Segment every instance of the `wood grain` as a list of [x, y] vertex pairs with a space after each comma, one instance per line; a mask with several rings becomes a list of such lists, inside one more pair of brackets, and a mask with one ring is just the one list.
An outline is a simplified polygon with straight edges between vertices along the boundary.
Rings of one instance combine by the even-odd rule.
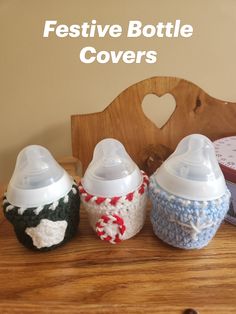
[[64, 156], [66, 157], [61, 157], [56, 159], [59, 164], [69, 173], [73, 176], [77, 176], [82, 174], [82, 166], [81, 161], [77, 160], [79, 159], [72, 156]]
[[[148, 216], [143, 230], [135, 237], [115, 246], [99, 240], [89, 226], [84, 209], [81, 208], [81, 221], [77, 236], [70, 242], [52, 252], [41, 253], [29, 251], [18, 243], [11, 226], [0, 212], [0, 313], [165, 313], [182, 313], [184, 309], [191, 307], [196, 309], [201, 313], [217, 313], [222, 314], [235, 313], [236, 309], [236, 228], [228, 223], [224, 223], [213, 240], [208, 247], [201, 250], [187, 251], [173, 248], [165, 244], [154, 236]], [[0, 187], [2, 193], [5, 187]]]
[[[125, 90], [102, 112], [92, 114], [78, 115], [71, 116], [72, 128], [72, 145], [73, 155], [81, 160], [84, 170], [85, 170], [92, 157], [92, 153], [95, 146], [101, 139], [108, 137], [112, 137], [121, 141], [125, 146], [128, 152], [136, 162], [140, 168], [144, 168], [145, 158], [145, 151], [150, 147], [162, 144], [173, 150], [181, 139], [185, 136], [192, 133], [201, 133], [213, 140], [222, 137], [236, 134], [236, 104], [218, 100], [210, 96], [200, 88], [191, 82], [182, 79], [170, 77], [154, 77], [140, 82], [131, 86]], [[169, 92], [176, 99], [176, 109], [164, 126], [160, 129], [144, 115], [141, 104], [144, 97], [148, 94], [153, 94], [161, 96]]]

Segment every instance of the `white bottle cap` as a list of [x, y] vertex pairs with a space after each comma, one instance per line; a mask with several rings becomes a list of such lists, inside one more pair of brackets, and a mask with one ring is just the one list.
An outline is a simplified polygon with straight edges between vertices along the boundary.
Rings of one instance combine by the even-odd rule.
[[224, 177], [217, 161], [213, 144], [207, 137], [199, 134], [194, 134], [188, 136], [181, 140], [173, 154], [169, 157], [155, 173], [155, 178], [158, 184], [164, 189], [170, 193], [191, 200], [212, 200], [220, 197], [226, 192], [226, 186]]
[[82, 180], [82, 184], [84, 188], [89, 194], [104, 197], [112, 197], [125, 195], [137, 189], [142, 181], [142, 176], [140, 170], [127, 153], [123, 145], [118, 141], [114, 139], [104, 139], [97, 144], [94, 151], [92, 160], [88, 167]]
[[15, 169], [7, 189], [7, 199], [13, 206], [28, 208], [46, 205], [58, 200], [69, 192], [72, 186], [72, 179], [67, 173], [55, 160], [47, 149], [41, 146], [35, 145], [31, 145], [23, 149], [19, 154], [17, 158]]

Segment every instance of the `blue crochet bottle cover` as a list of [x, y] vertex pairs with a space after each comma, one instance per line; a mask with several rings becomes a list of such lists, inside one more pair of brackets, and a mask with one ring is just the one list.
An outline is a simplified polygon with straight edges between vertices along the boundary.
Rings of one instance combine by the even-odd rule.
[[224, 178], [216, 159], [213, 143], [207, 137], [198, 134], [194, 134], [184, 138], [179, 144], [174, 152], [150, 178], [149, 193], [152, 203], [151, 220], [154, 232], [160, 239], [173, 246], [186, 249], [193, 249], [205, 247], [215, 234], [229, 208], [230, 193], [226, 186]]

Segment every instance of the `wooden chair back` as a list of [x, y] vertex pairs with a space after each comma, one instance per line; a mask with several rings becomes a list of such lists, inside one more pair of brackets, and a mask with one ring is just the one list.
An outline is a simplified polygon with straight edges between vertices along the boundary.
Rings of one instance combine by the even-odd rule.
[[[180, 140], [187, 135], [194, 133], [199, 133], [207, 136], [212, 140], [225, 136], [236, 135], [236, 103], [225, 102], [214, 98], [210, 96], [200, 88], [194, 84], [186, 80], [172, 77], [153, 77], [137, 83], [129, 87], [113, 100], [111, 104], [103, 111], [98, 113], [73, 115], [71, 118], [72, 136], [72, 146], [73, 156], [78, 158], [82, 163], [83, 168], [85, 171], [92, 158], [92, 155], [95, 145], [101, 140], [108, 137], [115, 138], [123, 143], [127, 151], [140, 168], [147, 168], [152, 155], [158, 156], [159, 151], [163, 160], [173, 151]], [[160, 97], [166, 93], [170, 93], [175, 98], [176, 104], [175, 110], [163, 127], [159, 128], [145, 115], [142, 109], [142, 102], [144, 97], [149, 94], [154, 94]], [[149, 173], [154, 171], [153, 168]]]

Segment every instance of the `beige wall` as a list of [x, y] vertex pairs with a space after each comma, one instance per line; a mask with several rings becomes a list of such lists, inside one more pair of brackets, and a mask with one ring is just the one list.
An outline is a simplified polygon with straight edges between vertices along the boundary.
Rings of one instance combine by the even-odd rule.
[[[230, 0], [191, 0], [128, 0], [124, 1], [96, 0], [14, 0], [0, 0], [0, 86], [1, 90], [0, 95], [0, 181], [7, 181], [12, 171], [18, 151], [26, 145], [36, 143], [48, 147], [55, 156], [71, 154], [70, 129], [70, 114], [100, 111], [107, 105], [127, 86], [150, 76], [161, 75], [177, 76], [193, 81], [214, 97], [236, 102], [235, 74], [236, 70], [236, 0]], [[159, 21], [173, 21], [177, 19], [193, 25], [195, 34], [189, 39], [163, 39], [151, 38], [128, 39], [124, 36], [114, 39], [108, 37], [101, 39], [61, 39], [53, 37], [46, 39], [42, 38], [43, 26], [46, 19], [57, 19], [60, 23], [77, 24], [95, 19], [102, 24], [119, 23], [125, 28], [129, 20], [139, 19], [147, 24], [155, 24]], [[102, 50], [158, 50], [159, 59], [156, 64], [89, 64], [82, 64], [79, 60], [79, 52], [82, 47], [90, 45]], [[159, 123], [165, 115], [165, 107], [158, 109], [152, 116]]]

